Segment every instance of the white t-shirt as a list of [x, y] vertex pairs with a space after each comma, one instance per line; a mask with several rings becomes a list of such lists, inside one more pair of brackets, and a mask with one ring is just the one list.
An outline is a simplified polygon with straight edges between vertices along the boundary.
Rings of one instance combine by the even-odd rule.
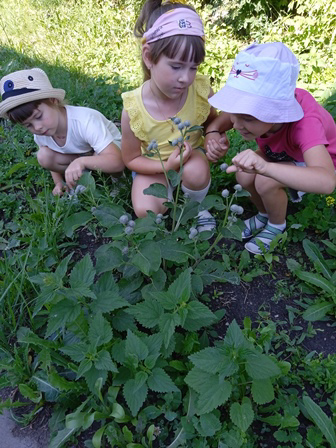
[[38, 146], [47, 146], [51, 149], [57, 152], [67, 154], [83, 154], [93, 150], [97, 155], [103, 150], [112, 142], [120, 148], [121, 144], [121, 135], [117, 127], [102, 114], [98, 111], [87, 107], [69, 106], [65, 106], [67, 114], [67, 131], [66, 142], [63, 146], [59, 146], [52, 137], [48, 136], [34, 135], [34, 139]]

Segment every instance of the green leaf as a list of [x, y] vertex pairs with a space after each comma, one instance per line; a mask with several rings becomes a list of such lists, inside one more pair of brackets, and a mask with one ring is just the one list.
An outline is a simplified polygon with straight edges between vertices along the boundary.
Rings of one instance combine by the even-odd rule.
[[128, 307], [131, 305], [127, 301], [120, 296], [117, 286], [114, 291], [106, 291], [102, 292], [97, 295], [97, 299], [91, 303], [91, 308], [93, 312], [101, 311], [103, 313], [107, 313], [124, 307]]
[[304, 239], [302, 244], [306, 254], [314, 264], [317, 269], [329, 280], [331, 279], [332, 275], [324, 260], [322, 255], [317, 245], [315, 244], [311, 241], [307, 239]]
[[206, 305], [196, 300], [192, 300], [194, 301], [189, 302], [186, 308], [188, 313], [184, 323], [183, 328], [190, 331], [197, 331], [204, 326], [208, 326], [212, 324], [218, 320], [215, 315]]
[[114, 204], [108, 207], [100, 206], [96, 208], [93, 213], [101, 225], [107, 228], [108, 228], [113, 225], [119, 223], [119, 218], [125, 213], [124, 209], [120, 206]]
[[49, 316], [47, 329], [46, 333], [46, 337], [48, 337], [53, 333], [59, 329], [64, 327], [66, 323], [70, 323], [74, 321], [79, 315], [81, 311], [81, 307], [78, 303], [68, 299], [64, 299], [59, 302], [51, 308]]
[[222, 227], [220, 230], [220, 231], [224, 238], [234, 239], [240, 241], [242, 241], [242, 228], [239, 226], [235, 224], [234, 224], [227, 227]]
[[298, 270], [300, 271], [295, 271], [295, 274], [302, 280], [306, 282], [315, 286], [331, 295], [333, 298], [336, 294], [336, 289], [334, 285], [329, 281], [320, 275], [309, 272], [302, 271]]
[[232, 387], [229, 382], [220, 380], [218, 375], [209, 374], [195, 367], [188, 374], [185, 378], [185, 382], [194, 390], [199, 393], [198, 404], [197, 406], [199, 414], [205, 414], [210, 412], [225, 403], [230, 396], [231, 395]]
[[163, 309], [157, 300], [149, 298], [142, 302], [138, 303], [127, 310], [126, 312], [133, 315], [137, 320], [140, 324], [147, 328], [152, 328], [158, 325], [159, 320], [163, 313]]
[[90, 341], [93, 345], [97, 347], [111, 341], [112, 337], [112, 331], [111, 327], [109, 323], [103, 316], [101, 312], [98, 312], [91, 322], [88, 335]]
[[174, 383], [166, 372], [161, 368], [154, 368], [151, 374], [148, 379], [147, 383], [149, 388], [155, 392], [163, 392], [161, 393], [170, 392], [177, 392], [178, 390]]
[[124, 386], [123, 391], [124, 397], [129, 408], [133, 416], [136, 416], [138, 412], [143, 404], [147, 396], [148, 390], [147, 385], [143, 384], [139, 387], [137, 382], [134, 378], [126, 382]]
[[93, 284], [94, 279], [95, 275], [95, 270], [89, 254], [88, 254], [78, 262], [74, 267], [71, 272], [70, 277], [70, 284], [72, 288], [89, 287]]
[[132, 355], [136, 355], [138, 360], [140, 361], [145, 359], [148, 355], [148, 349], [145, 343], [137, 336], [130, 330], [129, 331], [128, 329], [127, 334], [125, 349], [125, 355], [128, 356]]
[[99, 370], [92, 366], [90, 370], [87, 371], [84, 375], [84, 377], [88, 386], [88, 387], [93, 394], [97, 394], [96, 383], [97, 385], [97, 380], [101, 379], [101, 387], [103, 387], [106, 381], [108, 373], [106, 370]]
[[81, 343], [74, 344], [60, 348], [60, 351], [65, 354], [69, 356], [73, 361], [80, 362], [84, 359], [87, 353], [89, 348], [88, 347], [84, 342], [79, 342]]
[[307, 412], [312, 419], [319, 428], [323, 434], [330, 444], [332, 448], [336, 448], [336, 440], [335, 429], [334, 425], [331, 420], [317, 404], [308, 396], [303, 396], [303, 403]]
[[254, 414], [251, 403], [249, 399], [245, 397], [242, 404], [237, 403], [233, 403], [230, 408], [230, 417], [232, 421], [242, 432], [246, 432], [246, 431], [252, 423], [254, 418]]
[[172, 187], [175, 188], [181, 181], [181, 174], [183, 173], [180, 173], [174, 170], [169, 170], [167, 174], [169, 180]]
[[69, 237], [69, 238], [73, 236], [75, 230], [80, 227], [85, 226], [89, 221], [93, 219], [93, 217], [91, 213], [84, 211], [82, 211], [71, 215], [64, 219], [64, 231], [67, 237]]
[[82, 376], [88, 371], [90, 370], [93, 364], [91, 360], [87, 359], [84, 359], [80, 364], [77, 371], [77, 375], [76, 379], [78, 379]]
[[163, 335], [164, 341], [164, 345], [167, 349], [168, 348], [171, 338], [175, 331], [175, 325], [179, 325], [180, 321], [179, 316], [176, 314], [163, 313], [165, 314], [162, 314], [158, 322], [161, 333]]
[[96, 431], [92, 438], [92, 444], [94, 448], [101, 448], [101, 441], [107, 425], [102, 426], [100, 429]]
[[214, 208], [217, 210], [224, 210], [225, 207], [223, 201], [221, 197], [216, 195], [207, 195], [205, 199], [201, 202], [201, 205], [200, 210], [211, 210], [209, 209]]
[[215, 433], [221, 429], [222, 425], [218, 417], [211, 413], [207, 414], [205, 414], [201, 415], [199, 420], [200, 424], [200, 428], [198, 429], [200, 433], [203, 437], [211, 437], [215, 435]]
[[183, 271], [173, 283], [169, 286], [168, 291], [169, 295], [175, 298], [176, 304], [188, 301], [190, 297], [191, 291], [191, 268], [190, 268]]
[[188, 246], [186, 246], [180, 242], [177, 242], [176, 239], [169, 238], [165, 238], [161, 240], [156, 244], [160, 247], [161, 252], [161, 256], [163, 259], [182, 264], [187, 262], [191, 255], [191, 248]]
[[253, 380], [251, 389], [253, 400], [258, 404], [264, 404], [270, 402], [274, 399], [274, 389], [272, 383], [270, 379], [263, 379], [261, 380]]
[[152, 184], [147, 188], [143, 190], [143, 192], [145, 195], [149, 195], [154, 196], [160, 198], [168, 199], [168, 194], [167, 187], [162, 184], [158, 183], [153, 183], [155, 184]]
[[147, 216], [143, 218], [138, 218], [136, 221], [135, 229], [134, 233], [137, 234], [141, 234], [145, 233], [146, 234], [151, 231], [157, 231], [158, 227], [155, 221], [153, 216]]
[[142, 241], [138, 246], [136, 254], [128, 261], [138, 267], [145, 275], [149, 275], [151, 273], [156, 271], [160, 268], [161, 262], [161, 255], [160, 250], [158, 246], [155, 242], [151, 241]]
[[66, 442], [70, 439], [75, 432], [77, 430], [73, 429], [65, 428], [63, 430], [59, 431], [55, 437], [51, 439], [50, 443], [49, 448], [62, 448], [64, 447]]
[[51, 385], [56, 388], [60, 391], [67, 391], [76, 390], [78, 386], [76, 382], [72, 381], [69, 381], [61, 376], [55, 371], [51, 371], [48, 376]]
[[36, 384], [39, 391], [43, 392], [45, 397], [46, 401], [54, 402], [57, 401], [59, 395], [59, 391], [53, 386], [51, 384], [47, 377], [47, 375], [43, 372], [37, 372], [39, 373], [34, 375], [33, 374], [32, 379]]
[[324, 301], [326, 302], [321, 302], [310, 306], [306, 309], [302, 316], [304, 320], [313, 322], [322, 319], [328, 312], [332, 310], [335, 306], [334, 304]]
[[110, 415], [110, 416], [115, 418], [118, 419], [122, 419], [125, 417], [125, 413], [124, 409], [121, 405], [117, 403], [113, 403], [112, 407], [112, 411]]
[[242, 347], [246, 348], [250, 347], [251, 344], [246, 340], [242, 331], [235, 320], [233, 320], [229, 326], [226, 333], [224, 340], [225, 345], [236, 348]]
[[111, 247], [109, 244], [101, 246], [97, 249], [95, 253], [96, 263], [96, 270], [98, 275], [104, 272], [111, 271], [123, 265], [124, 261], [122, 255], [121, 250], [116, 247]]
[[204, 285], [208, 285], [214, 282], [228, 282], [232, 284], [239, 285], [240, 283], [240, 278], [238, 274], [234, 271], [230, 272], [226, 271], [225, 270], [223, 263], [217, 261], [211, 260], [203, 260], [198, 266], [195, 273], [201, 276]]
[[42, 397], [42, 393], [34, 390], [29, 387], [28, 385], [24, 384], [19, 384], [19, 390], [23, 397], [27, 398], [28, 399], [35, 403], [39, 403], [41, 401]]
[[[226, 357], [221, 350], [213, 347], [209, 347], [189, 356], [189, 358], [194, 364], [198, 368], [205, 372], [214, 374], [219, 372], [222, 377], [231, 375], [235, 373], [238, 369], [238, 364]], [[223, 375], [224, 371], [226, 373]]]
[[246, 356], [246, 371], [252, 378], [257, 380], [264, 379], [279, 375], [281, 371], [277, 365], [267, 356], [262, 354], [256, 353], [255, 354], [251, 353]]
[[94, 363], [95, 367], [99, 370], [104, 370], [111, 371], [116, 373], [119, 371], [118, 370], [114, 362], [112, 361], [110, 353], [106, 350], [102, 350], [97, 354], [97, 358]]
[[56, 277], [60, 280], [64, 277], [66, 273], [68, 268], [68, 264], [73, 255], [73, 252], [63, 259], [56, 269], [55, 273]]

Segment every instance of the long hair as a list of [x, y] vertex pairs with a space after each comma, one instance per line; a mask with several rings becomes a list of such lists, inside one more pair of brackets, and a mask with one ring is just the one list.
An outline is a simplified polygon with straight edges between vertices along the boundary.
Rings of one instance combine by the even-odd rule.
[[[176, 57], [182, 46], [184, 49], [180, 58], [184, 62], [191, 61], [198, 65], [204, 60], [205, 54], [204, 41], [200, 36], [180, 35], [175, 35], [158, 40], [149, 44], [150, 52], [150, 57], [153, 64], [157, 63], [162, 54], [172, 60]], [[141, 38], [145, 32], [149, 29], [160, 16], [170, 10], [180, 8], [186, 8], [195, 11], [193, 7], [180, 3], [173, 3], [165, 2], [162, 6], [162, 0], [147, 0], [144, 5], [135, 26], [134, 32], [135, 36]], [[150, 72], [142, 60], [142, 66], [144, 74], [144, 81], [150, 79]]]

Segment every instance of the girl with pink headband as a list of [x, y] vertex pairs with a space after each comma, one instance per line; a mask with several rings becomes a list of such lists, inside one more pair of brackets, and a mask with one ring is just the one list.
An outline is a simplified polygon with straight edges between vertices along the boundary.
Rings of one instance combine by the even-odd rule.
[[335, 169], [336, 165], [336, 125], [331, 115], [305, 90], [296, 88], [296, 82], [299, 72], [299, 62], [291, 51], [281, 42], [251, 45], [237, 55], [225, 86], [209, 100], [210, 104], [223, 112], [210, 126], [212, 139], [207, 143], [212, 148], [217, 148], [216, 133], [235, 128], [247, 142], [255, 139], [259, 147], [256, 151], [248, 149], [235, 156], [227, 172], [236, 172], [237, 181], [250, 192], [252, 201], [258, 209], [258, 214], [245, 221], [245, 228], [242, 235], [243, 239], [249, 240], [245, 245], [246, 249], [255, 254], [262, 253], [261, 246], [268, 250], [273, 239], [286, 230], [286, 215], [288, 199], [286, 187], [292, 200], [297, 202], [305, 192], [332, 194], [336, 185]]
[[[142, 46], [142, 62], [144, 73], [144, 82], [139, 88], [122, 94], [124, 106], [122, 114], [122, 157], [127, 167], [133, 171], [132, 202], [135, 213], [139, 217], [146, 216], [148, 209], [158, 214], [166, 211], [164, 204], [167, 200], [143, 194], [144, 190], [154, 183], [161, 183], [168, 187], [171, 196], [171, 188], [167, 185], [162, 165], [158, 156], [148, 157], [147, 148], [151, 141], [156, 140], [165, 171], [174, 170], [178, 171], [180, 167], [180, 150], [170, 145], [168, 141], [175, 141], [181, 135], [177, 127], [172, 124], [171, 117], [176, 117], [182, 126], [186, 120], [192, 125], [207, 125], [217, 114], [208, 102], [208, 98], [213, 94], [208, 78], [197, 74], [197, 68], [204, 59], [205, 54], [204, 43], [204, 31], [201, 19], [191, 6], [171, 1], [147, 0], [142, 9], [135, 27], [135, 36], [141, 38]], [[190, 140], [185, 143], [183, 158], [182, 190], [194, 201], [201, 202], [205, 197], [209, 189], [211, 180], [208, 160], [215, 161], [228, 150], [226, 136], [222, 137], [220, 149], [206, 156], [202, 149], [203, 139], [201, 130], [190, 133]], [[215, 229], [215, 220], [208, 211], [199, 211], [197, 225], [199, 231]]]

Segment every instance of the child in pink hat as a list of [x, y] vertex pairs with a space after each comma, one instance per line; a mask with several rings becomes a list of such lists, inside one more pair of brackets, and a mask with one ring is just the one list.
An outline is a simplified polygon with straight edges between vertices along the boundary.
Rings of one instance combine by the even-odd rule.
[[207, 133], [212, 133], [207, 145], [207, 152], [214, 155], [221, 150], [221, 133], [233, 128], [239, 132], [245, 140], [250, 141], [255, 139], [259, 148], [255, 151], [248, 149], [236, 155], [227, 171], [236, 173], [237, 181], [250, 192], [252, 201], [258, 209], [258, 214], [246, 220], [242, 238], [250, 240], [244, 245], [247, 250], [255, 254], [262, 253], [260, 246], [264, 246], [267, 251], [272, 240], [286, 229], [287, 189], [292, 200], [300, 200], [303, 192], [330, 194], [334, 191], [336, 184], [336, 125], [331, 115], [305, 90], [296, 88], [296, 82], [299, 72], [299, 63], [291, 51], [281, 42], [261, 44], [253, 44], [237, 55], [225, 86], [217, 93], [209, 99], [210, 104], [223, 112], [208, 126]]

